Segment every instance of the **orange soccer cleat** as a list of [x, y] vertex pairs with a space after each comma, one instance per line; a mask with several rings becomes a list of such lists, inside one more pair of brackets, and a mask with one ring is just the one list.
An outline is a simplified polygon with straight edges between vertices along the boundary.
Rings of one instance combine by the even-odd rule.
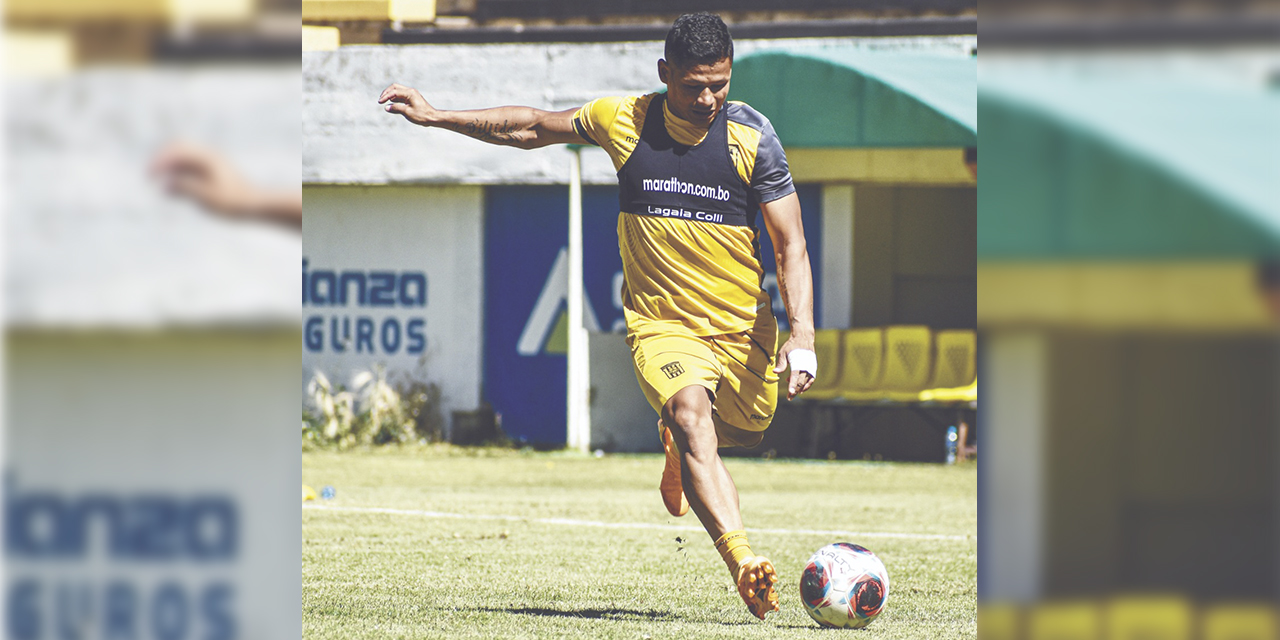
[[659, 488], [665, 506], [670, 514], [677, 517], [684, 516], [688, 511], [689, 505], [683, 490], [681, 476], [681, 457], [678, 449], [675, 445], [670, 431], [659, 422], [660, 433], [666, 456], [664, 469], [662, 475]]
[[777, 581], [777, 575], [771, 562], [763, 556], [754, 556], [743, 561], [740, 566], [737, 578], [737, 585], [740, 596], [747, 605], [751, 613], [763, 621], [767, 613], [779, 610], [777, 593], [774, 587]]

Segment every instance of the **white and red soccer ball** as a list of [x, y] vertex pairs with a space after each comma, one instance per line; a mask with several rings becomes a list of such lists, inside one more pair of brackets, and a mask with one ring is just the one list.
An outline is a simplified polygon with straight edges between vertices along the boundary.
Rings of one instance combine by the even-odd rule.
[[821, 625], [839, 628], [861, 628], [871, 623], [885, 608], [889, 591], [889, 579], [883, 563], [870, 551], [858, 545], [843, 542], [828, 545], [815, 552], [808, 562], [800, 580], [801, 599], [809, 615]]

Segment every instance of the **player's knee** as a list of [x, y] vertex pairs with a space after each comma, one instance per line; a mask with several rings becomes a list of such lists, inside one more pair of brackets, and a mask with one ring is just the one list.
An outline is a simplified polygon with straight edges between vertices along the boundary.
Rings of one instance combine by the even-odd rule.
[[664, 413], [664, 424], [673, 429], [690, 441], [703, 440], [708, 435], [714, 435], [714, 426], [709, 415], [692, 407], [682, 406], [674, 406]]
[[704, 408], [691, 404], [672, 401], [668, 403], [663, 412], [663, 420], [665, 425], [672, 430], [678, 444], [682, 444], [681, 448], [697, 458], [714, 453], [717, 447], [717, 440], [713, 422], [709, 411]]

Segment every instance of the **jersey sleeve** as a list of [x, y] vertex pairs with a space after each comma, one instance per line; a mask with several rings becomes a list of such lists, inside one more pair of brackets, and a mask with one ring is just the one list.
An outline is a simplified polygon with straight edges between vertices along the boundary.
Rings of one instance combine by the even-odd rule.
[[648, 101], [634, 97], [604, 97], [587, 103], [573, 117], [574, 128], [583, 139], [602, 148], [607, 152], [614, 164], [616, 169], [620, 169], [638, 142], [637, 123], [643, 121], [643, 113]]
[[573, 119], [574, 129], [589, 143], [603, 147], [609, 136], [609, 132], [617, 116], [618, 109], [622, 98], [618, 97], [606, 97], [594, 100], [583, 106], [575, 115]]
[[764, 203], [775, 200], [795, 192], [795, 189], [782, 146], [772, 125], [766, 121], [762, 130], [755, 157], [755, 161], [749, 186], [755, 194], [759, 202]]

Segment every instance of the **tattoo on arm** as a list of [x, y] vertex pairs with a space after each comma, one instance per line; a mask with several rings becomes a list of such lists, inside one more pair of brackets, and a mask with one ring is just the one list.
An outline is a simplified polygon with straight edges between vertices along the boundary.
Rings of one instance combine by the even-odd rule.
[[785, 263], [781, 260], [776, 260], [777, 264], [776, 270], [777, 272], [776, 276], [780, 294], [784, 304], [784, 308], [788, 316], [788, 322], [794, 317], [793, 309], [790, 302], [790, 298], [783, 266]]
[[506, 120], [501, 123], [486, 121], [476, 118], [469, 122], [459, 123], [450, 127], [454, 131], [482, 141], [498, 144], [508, 144], [519, 142], [521, 138], [519, 134], [521, 127]]

